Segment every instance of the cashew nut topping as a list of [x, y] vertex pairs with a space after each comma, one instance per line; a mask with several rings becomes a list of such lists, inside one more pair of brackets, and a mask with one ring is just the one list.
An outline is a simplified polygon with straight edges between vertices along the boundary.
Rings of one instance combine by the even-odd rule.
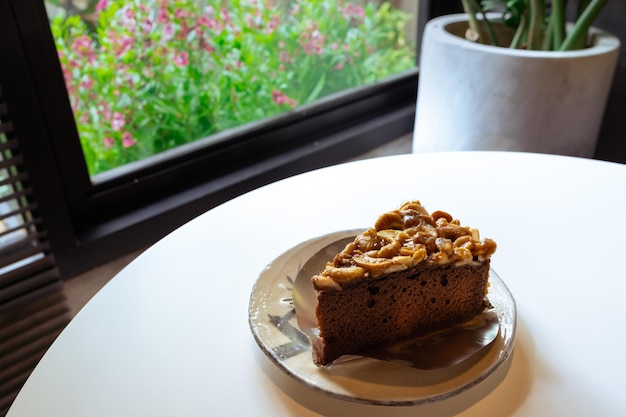
[[429, 214], [418, 200], [405, 202], [399, 209], [381, 215], [373, 227], [360, 234], [329, 262], [321, 273], [312, 278], [317, 288], [331, 288], [340, 289], [342, 283], [365, 276], [375, 277], [380, 275], [410, 268], [422, 262], [437, 264], [453, 263], [458, 266], [486, 260], [495, 252], [497, 245], [492, 239], [481, 239], [478, 229], [462, 226], [458, 219], [454, 219], [449, 213], [439, 210]]

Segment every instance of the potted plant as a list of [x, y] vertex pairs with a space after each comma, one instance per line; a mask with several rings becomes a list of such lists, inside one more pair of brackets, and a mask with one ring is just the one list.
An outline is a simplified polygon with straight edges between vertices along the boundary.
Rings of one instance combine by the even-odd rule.
[[420, 63], [420, 73], [413, 147], [413, 152], [445, 150], [510, 150], [552, 153], [588, 157], [593, 156], [603, 114], [619, 54], [620, 41], [615, 37], [591, 25], [608, 0], [580, 0], [574, 21], [566, 23], [565, 0], [482, 0], [461, 0], [466, 13], [443, 16], [430, 21], [425, 27]]

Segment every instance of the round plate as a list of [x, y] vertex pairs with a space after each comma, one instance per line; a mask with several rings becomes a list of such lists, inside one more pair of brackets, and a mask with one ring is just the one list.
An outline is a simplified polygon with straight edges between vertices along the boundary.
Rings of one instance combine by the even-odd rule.
[[269, 264], [261, 274], [252, 291], [249, 307], [249, 324], [256, 341], [265, 354], [284, 372], [313, 389], [336, 398], [368, 404], [385, 405], [415, 405], [439, 401], [464, 392], [485, 379], [503, 364], [512, 355], [516, 328], [516, 308], [514, 299], [506, 286], [495, 272], [491, 270], [489, 291], [487, 296], [498, 316], [500, 330], [494, 342], [478, 354], [452, 367], [434, 370], [422, 370], [400, 364], [363, 357], [339, 363], [329, 368], [320, 368], [313, 363], [310, 340], [298, 325], [292, 298], [292, 290], [295, 277], [308, 259], [330, 243], [349, 236], [354, 236], [355, 232], [351, 230], [324, 235], [302, 243], [284, 253]]

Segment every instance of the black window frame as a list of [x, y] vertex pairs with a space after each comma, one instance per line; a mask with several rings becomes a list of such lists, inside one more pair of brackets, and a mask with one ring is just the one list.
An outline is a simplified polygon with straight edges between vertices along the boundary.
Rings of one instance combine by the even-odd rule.
[[[5, 58], [0, 78], [12, 107], [13, 120], [21, 134], [23, 156], [38, 203], [37, 207], [63, 277], [68, 278], [123, 255], [146, 247], [189, 220], [205, 211], [252, 189], [292, 175], [340, 162], [411, 132], [413, 128], [418, 71], [409, 71], [372, 86], [341, 93], [287, 114], [224, 133], [229, 138], [209, 147], [202, 147], [201, 143], [186, 146], [173, 152], [174, 156], [157, 158], [122, 169], [120, 175], [92, 184], [85, 163], [43, 0], [4, 0], [0, 16], [0, 24], [17, 35], [2, 46], [2, 54]], [[458, 0], [420, 1], [418, 33], [429, 18], [458, 10]]]

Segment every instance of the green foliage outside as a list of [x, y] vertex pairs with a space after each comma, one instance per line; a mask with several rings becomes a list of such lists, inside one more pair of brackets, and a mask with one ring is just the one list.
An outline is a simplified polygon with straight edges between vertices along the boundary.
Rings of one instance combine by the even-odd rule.
[[409, 16], [384, 4], [363, 6], [339, 0], [306, 0], [279, 2], [244, 0], [224, 2], [217, 0], [168, 0], [147, 2], [142, 0], [100, 0], [93, 13], [85, 17], [61, 14], [52, 18], [51, 25], [89, 171], [93, 175], [161, 152], [233, 127], [272, 116], [348, 88], [365, 85], [414, 67], [415, 47], [406, 43], [404, 32]]

